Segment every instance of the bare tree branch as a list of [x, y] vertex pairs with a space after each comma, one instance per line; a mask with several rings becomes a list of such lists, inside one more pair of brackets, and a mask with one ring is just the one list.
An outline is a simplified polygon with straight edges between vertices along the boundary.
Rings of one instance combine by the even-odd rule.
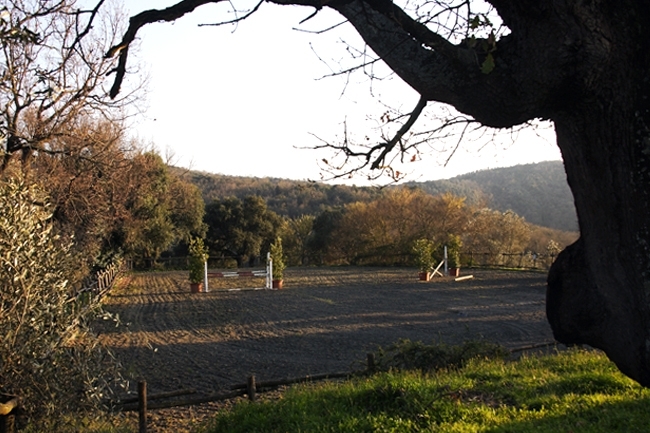
[[220, 26], [237, 23], [242, 21], [246, 19], [252, 15], [259, 10], [260, 6], [264, 3], [265, 0], [261, 0], [249, 11], [244, 15], [242, 17], [238, 17], [232, 20], [217, 23], [213, 23], [199, 24], [199, 27], [210, 26]]
[[144, 11], [130, 18], [129, 22], [129, 26], [120, 43], [110, 48], [106, 54], [107, 58], [113, 57], [119, 53], [118, 65], [110, 73], [116, 72], [114, 83], [109, 92], [111, 98], [115, 98], [119, 92], [126, 72], [126, 68], [129, 46], [134, 40], [140, 28], [148, 24], [161, 21], [173, 21], [193, 11], [200, 6], [211, 3], [218, 3], [224, 0], [184, 0], [174, 5], [162, 10], [156, 10], [156, 9]]
[[93, 23], [101, 6], [102, 6], [105, 0], [100, 0], [97, 4], [92, 10], [88, 11], [82, 11], [80, 10], [76, 12], [77, 17], [84, 13], [90, 13], [90, 17], [83, 30], [79, 31], [79, 22], [77, 19], [77, 36], [69, 48], [76, 46], [80, 40], [84, 38], [89, 33], [92, 28]]
[[426, 98], [421, 97], [408, 119], [393, 138], [383, 145], [383, 149], [381, 153], [371, 165], [371, 169], [378, 169], [382, 163], [383, 164], [387, 155], [411, 128], [418, 118], [427, 104]]
[[[48, 142], [59, 137], [64, 129], [86, 116], [120, 122], [125, 116], [117, 110], [133, 100], [133, 92], [114, 101], [107, 97], [103, 85], [107, 71], [112, 67], [111, 61], [103, 57], [103, 44], [113, 44], [118, 30], [115, 25], [106, 25], [103, 19], [117, 20], [117, 16], [99, 10], [106, 1], [100, 0], [91, 10], [76, 9], [74, 0], [55, 1], [27, 2], [8, 11], [8, 19], [0, 21], [0, 36], [2, 40], [0, 51], [0, 61], [4, 66], [6, 72], [0, 75], [0, 137], [2, 141], [0, 172], [5, 169], [13, 154], [22, 152], [23, 162], [34, 152], [47, 153]], [[12, 37], [16, 33], [23, 36]]]
[[[404, 136], [411, 128], [420, 116], [427, 104], [426, 99], [421, 97], [411, 113], [392, 120], [386, 115], [387, 122], [393, 122], [407, 116], [406, 121], [392, 137], [383, 142], [369, 146], [363, 145], [360, 150], [355, 150], [357, 146], [348, 138], [347, 120], [344, 124], [344, 136], [340, 144], [330, 143], [312, 134], [316, 138], [324, 144], [312, 147], [312, 149], [331, 149], [344, 157], [342, 164], [333, 165], [328, 159], [322, 160], [329, 169], [325, 170], [332, 174], [332, 179], [349, 177], [369, 167], [371, 171], [377, 171], [376, 175], [368, 175], [368, 179], [375, 180], [387, 173], [394, 180], [398, 180], [401, 176], [400, 172], [392, 168], [391, 164], [397, 156], [402, 157], [410, 147], [403, 143]], [[400, 152], [388, 161], [388, 154], [400, 143]], [[354, 160], [361, 161], [357, 164], [348, 165]], [[344, 170], [345, 166], [349, 168]]]
[[[312, 34], [323, 34], [334, 29], [339, 27], [345, 24], [349, 21], [345, 20], [338, 23], [328, 27], [327, 28], [315, 31], [311, 30], [301, 29], [295, 27], [291, 29], [300, 32]], [[306, 19], [302, 21], [300, 23], [301, 25]], [[311, 18], [311, 16], [307, 18], [307, 19]]]

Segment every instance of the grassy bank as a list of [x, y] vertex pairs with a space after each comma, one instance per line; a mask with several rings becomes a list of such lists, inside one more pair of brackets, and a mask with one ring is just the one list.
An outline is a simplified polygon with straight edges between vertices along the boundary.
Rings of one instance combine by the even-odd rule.
[[413, 371], [391, 371], [342, 383], [324, 383], [295, 387], [287, 391], [281, 400], [240, 404], [231, 411], [219, 415], [201, 430], [205, 433], [268, 432], [550, 432], [650, 432], [650, 392], [622, 375], [604, 355], [591, 351], [573, 350], [543, 357], [525, 357], [515, 362], [496, 360], [472, 360], [462, 368], [430, 374]]

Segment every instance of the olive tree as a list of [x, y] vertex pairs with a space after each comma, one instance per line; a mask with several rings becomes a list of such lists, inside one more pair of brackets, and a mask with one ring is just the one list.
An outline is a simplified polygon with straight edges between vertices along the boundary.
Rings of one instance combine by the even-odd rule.
[[[420, 99], [410, 116], [402, 117], [403, 127], [387, 140], [361, 148], [351, 148], [346, 141], [339, 148], [348, 157], [360, 156], [362, 163], [381, 170], [393, 154], [413, 150], [403, 138], [431, 100], [450, 105], [476, 123], [496, 128], [510, 128], [539, 118], [553, 121], [568, 180], [575, 199], [581, 237], [558, 256], [548, 276], [547, 315], [557, 341], [589, 345], [603, 349], [624, 373], [646, 386], [650, 386], [650, 196], [650, 78], [650, 39], [646, 33], [650, 15], [650, 4], [643, 0], [486, 0], [459, 0], [396, 2], [389, 0], [271, 0], [277, 4], [306, 6], [316, 13], [325, 7], [336, 11], [358, 32], [373, 53], [401, 78], [420, 94]], [[107, 53], [118, 56], [116, 79], [111, 92], [117, 96], [125, 74], [129, 47], [141, 27], [149, 23], [174, 20], [202, 6], [219, 0], [183, 0], [165, 9], [144, 11], [132, 17], [122, 41]]]
[[[98, 300], [85, 294], [79, 294], [73, 277], [78, 261], [71, 244], [58, 238], [53, 230], [49, 205], [42, 191], [20, 180], [0, 181], [0, 378], [0, 393], [20, 396], [21, 406], [33, 423], [57, 422], [63, 414], [96, 408], [110, 391], [108, 377], [119, 377], [111, 356], [100, 345], [89, 327], [91, 320], [101, 313]], [[48, 431], [56, 430], [50, 424]]]
[[126, 179], [116, 183], [115, 187], [122, 186], [127, 192], [125, 199], [125, 211], [115, 221], [111, 240], [113, 249], [118, 248], [131, 257], [137, 267], [150, 266], [160, 257], [161, 253], [180, 243], [188, 244], [192, 237], [203, 237], [207, 228], [204, 224], [205, 205], [198, 187], [185, 181], [170, 168], [156, 152], [150, 151], [134, 155], [128, 170], [124, 174]]

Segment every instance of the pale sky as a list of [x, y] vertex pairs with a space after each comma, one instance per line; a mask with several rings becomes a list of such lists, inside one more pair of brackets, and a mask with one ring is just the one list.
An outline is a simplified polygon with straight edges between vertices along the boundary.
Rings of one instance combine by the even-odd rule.
[[[334, 71], [353, 65], [346, 43], [363, 50], [363, 45], [353, 31], [344, 25], [323, 35], [292, 30], [313, 11], [309, 8], [282, 7], [264, 3], [256, 14], [235, 26], [197, 27], [201, 23], [212, 23], [232, 19], [228, 3], [218, 5], [206, 5], [174, 23], [156, 23], [148, 25], [139, 31], [140, 54], [130, 57], [130, 70], [138, 68], [147, 73], [149, 93], [145, 112], [133, 118], [132, 133], [144, 143], [152, 143], [162, 154], [173, 153], [173, 164], [207, 172], [231, 175], [320, 180], [319, 162], [324, 158], [332, 161], [333, 152], [299, 149], [322, 143], [314, 136], [332, 143], [343, 138], [343, 121], [347, 122], [348, 135], [360, 141], [378, 139], [377, 121], [386, 110], [384, 103], [408, 113], [417, 102], [417, 94], [395, 76], [370, 82], [363, 74], [354, 74], [346, 86], [346, 77], [320, 78]], [[552, 129], [548, 126], [538, 134], [531, 132], [519, 133], [514, 141], [509, 136], [494, 141], [465, 139], [447, 165], [443, 167], [457, 141], [437, 142], [421, 148], [425, 154], [415, 162], [404, 164], [399, 170], [410, 173], [407, 179], [420, 181], [447, 178], [472, 171], [549, 160], [561, 160]], [[325, 9], [299, 28], [320, 31], [341, 21], [336, 13]], [[132, 15], [149, 8], [162, 8], [174, 4], [173, 0], [125, 0], [125, 9]], [[432, 121], [421, 118], [415, 126], [419, 131], [433, 126]], [[364, 177], [357, 177], [346, 183], [366, 184]], [[426, 112], [432, 114], [438, 111], [431, 103]], [[388, 71], [379, 69], [378, 74], [387, 77]], [[126, 80], [136, 81], [135, 77], [127, 75]]]

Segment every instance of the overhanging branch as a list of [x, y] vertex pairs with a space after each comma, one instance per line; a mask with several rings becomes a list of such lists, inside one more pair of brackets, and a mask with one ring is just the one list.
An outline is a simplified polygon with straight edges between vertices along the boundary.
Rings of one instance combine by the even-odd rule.
[[126, 72], [126, 66], [129, 46], [134, 40], [140, 28], [148, 24], [161, 21], [171, 22], [193, 11], [198, 7], [210, 3], [218, 3], [224, 0], [185, 0], [165, 9], [159, 10], [155, 9], [144, 11], [130, 18], [129, 22], [129, 26], [121, 42], [117, 45], [110, 48], [106, 55], [107, 58], [112, 57], [119, 53], [118, 65], [110, 73], [117, 73], [109, 94], [111, 98], [115, 98], [119, 92]]
[[371, 169], [377, 169], [383, 164], [388, 153], [392, 151], [395, 146], [411, 128], [418, 118], [427, 104], [427, 100], [421, 96], [415, 108], [409, 116], [408, 120], [404, 124], [395, 135], [392, 139], [382, 145], [383, 149], [381, 153], [371, 165]]
[[446, 39], [428, 28], [422, 23], [412, 18], [402, 9], [390, 0], [366, 0], [366, 3], [375, 10], [394, 22], [412, 37], [424, 45], [444, 55], [449, 58], [460, 58], [459, 48], [451, 43]]
[[[344, 136], [340, 144], [328, 142], [316, 136], [323, 144], [311, 148], [316, 149], [331, 149], [343, 157], [343, 163], [334, 165], [327, 159], [323, 159], [324, 164], [329, 167], [326, 171], [332, 174], [332, 179], [349, 177], [368, 168], [372, 171], [377, 171], [377, 175], [368, 175], [368, 180], [375, 180], [387, 173], [394, 180], [399, 180], [403, 174], [391, 167], [393, 160], [403, 154], [413, 147], [405, 144], [403, 140], [405, 135], [413, 126], [422, 113], [427, 104], [427, 99], [421, 96], [416, 106], [411, 113], [399, 116], [399, 118], [407, 118], [396, 133], [388, 140], [371, 145], [361, 145], [353, 143], [348, 137], [347, 122], [344, 122]], [[389, 156], [399, 143], [399, 151], [387, 162]], [[385, 115], [388, 122], [395, 122], [397, 119], [391, 119]], [[352, 160], [359, 161], [350, 168]]]
[[265, 0], [260, 0], [254, 8], [253, 8], [244, 15], [240, 17], [236, 17], [235, 19], [221, 22], [217, 23], [213, 23], [199, 24], [198, 27], [211, 26], [221, 26], [229, 24], [233, 24], [237, 23], [246, 19], [259, 10], [260, 6], [264, 3]]

